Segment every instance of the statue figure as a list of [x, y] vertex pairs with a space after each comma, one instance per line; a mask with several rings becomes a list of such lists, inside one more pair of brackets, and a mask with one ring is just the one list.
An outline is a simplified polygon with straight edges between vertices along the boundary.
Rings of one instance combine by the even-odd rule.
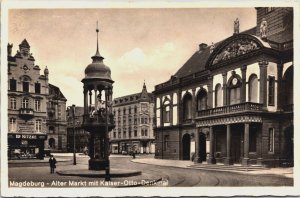
[[234, 22], [234, 34], [239, 34], [239, 20], [237, 17], [236, 20]]
[[265, 18], [263, 18], [260, 26], [260, 35], [262, 39], [264, 39], [268, 36], [266, 34], [267, 28], [267, 22]]
[[226, 49], [224, 50], [226, 51], [224, 51], [222, 60], [226, 60], [230, 58], [230, 49], [228, 48]]
[[212, 53], [215, 47], [214, 43], [212, 42], [210, 49], [210, 53]]
[[11, 56], [12, 52], [12, 50], [13, 44], [9, 44], [8, 42], [7, 49], [7, 55], [10, 56]]

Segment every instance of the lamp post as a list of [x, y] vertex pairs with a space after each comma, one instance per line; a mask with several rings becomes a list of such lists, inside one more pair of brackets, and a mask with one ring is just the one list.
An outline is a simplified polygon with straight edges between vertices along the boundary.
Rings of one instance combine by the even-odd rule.
[[[76, 165], [76, 154], [75, 147], [76, 149], [75, 144], [76, 144], [75, 139], [75, 107], [77, 107], [73, 104], [72, 106], [68, 106], [67, 108], [68, 112], [68, 118], [69, 120], [72, 116], [73, 126], [73, 165]], [[71, 113], [70, 111], [71, 109]]]
[[75, 138], [76, 140], [75, 135], [75, 105], [73, 104], [71, 109], [72, 109], [73, 125], [73, 165], [76, 165], [76, 147], [75, 143], [76, 145]]

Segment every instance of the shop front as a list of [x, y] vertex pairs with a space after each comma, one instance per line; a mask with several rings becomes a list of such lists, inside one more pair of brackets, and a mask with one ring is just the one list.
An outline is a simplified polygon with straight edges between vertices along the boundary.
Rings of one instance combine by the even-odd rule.
[[44, 143], [47, 138], [47, 134], [32, 134], [18, 133], [20, 134], [14, 133], [8, 133], [8, 158], [9, 160], [14, 159], [43, 159], [44, 157]]

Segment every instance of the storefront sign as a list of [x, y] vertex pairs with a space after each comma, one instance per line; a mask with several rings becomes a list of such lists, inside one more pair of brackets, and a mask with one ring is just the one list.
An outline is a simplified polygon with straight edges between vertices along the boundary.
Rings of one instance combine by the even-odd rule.
[[8, 136], [9, 138], [24, 139], [28, 140], [33, 139], [31, 140], [39, 139], [43, 140], [47, 139], [46, 137], [48, 136], [44, 135], [37, 135], [31, 134], [33, 135], [29, 134], [9, 134]]

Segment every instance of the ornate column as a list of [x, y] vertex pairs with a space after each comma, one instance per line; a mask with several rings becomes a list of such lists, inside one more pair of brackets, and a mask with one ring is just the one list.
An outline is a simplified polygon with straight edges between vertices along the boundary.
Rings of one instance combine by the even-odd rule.
[[197, 129], [195, 136], [195, 141], [196, 145], [195, 152], [195, 156], [194, 163], [198, 163], [201, 162], [199, 163], [203, 162], [199, 160], [202, 158], [200, 158], [199, 153], [199, 145], [200, 147], [199, 138], [199, 132]]
[[211, 126], [209, 127], [210, 133], [209, 131], [210, 137], [210, 152], [208, 162], [208, 164], [215, 164], [216, 162], [214, 155], [214, 149], [215, 145], [213, 144], [215, 144], [214, 139], [214, 134], [213, 127]]
[[223, 106], [226, 106], [228, 104], [227, 99], [227, 71], [225, 71], [222, 73], [223, 79], [223, 83], [222, 87], [223, 93]]
[[249, 164], [249, 123], [245, 123], [244, 126], [244, 156], [242, 160], [242, 165], [244, 166], [248, 166]]
[[92, 99], [92, 92], [93, 91], [89, 90], [89, 113], [91, 111]]
[[97, 90], [95, 87], [94, 92], [95, 96], [94, 97], [95, 101], [94, 104], [94, 108], [96, 112], [97, 109], [98, 101], [97, 94]]
[[282, 111], [283, 109], [282, 110], [283, 97], [284, 93], [282, 87], [282, 83], [283, 67], [283, 63], [281, 62], [277, 64], [277, 95], [276, 93], [277, 99], [277, 111]]
[[86, 87], [84, 87], [84, 92], [83, 90], [84, 96], [84, 114], [88, 114], [88, 91]]
[[232, 159], [231, 158], [231, 133], [230, 126], [228, 123], [226, 126], [227, 130], [227, 134], [226, 139], [227, 139], [226, 150], [227, 150], [226, 157], [224, 161], [224, 164], [227, 165], [232, 165], [233, 163]]
[[242, 104], [244, 102], [246, 102], [246, 77], [247, 65], [243, 65], [241, 68], [242, 77], [242, 81], [241, 94], [241, 100]]
[[263, 110], [267, 110], [267, 73], [268, 61], [264, 60], [260, 60], [262, 61], [259, 61], [260, 73], [260, 96], [259, 100], [263, 105]]

